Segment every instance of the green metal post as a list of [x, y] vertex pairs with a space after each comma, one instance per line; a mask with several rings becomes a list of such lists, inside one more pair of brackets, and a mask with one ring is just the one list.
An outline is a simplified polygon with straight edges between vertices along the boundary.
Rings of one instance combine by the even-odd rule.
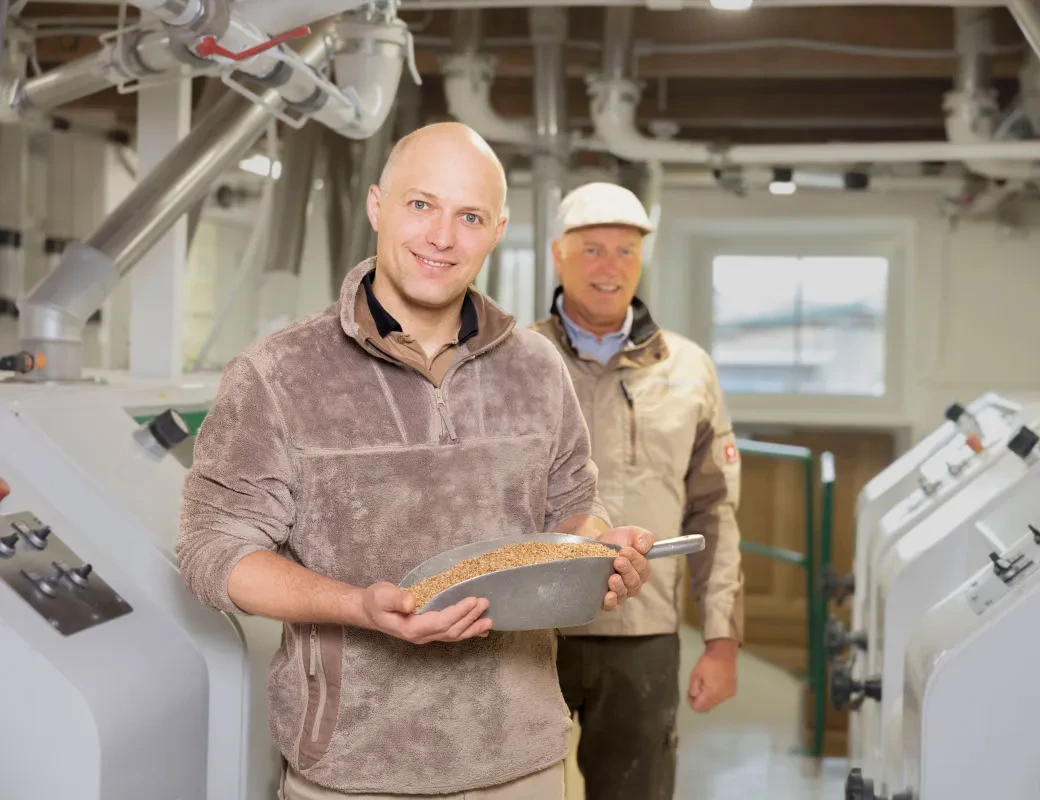
[[[827, 600], [821, 586], [816, 585], [818, 603], [815, 616], [818, 624], [815, 638], [811, 644], [815, 654], [815, 672], [813, 679], [816, 689], [814, 697], [814, 734], [812, 752], [814, 757], [822, 756], [823, 750], [825, 723], [825, 702], [827, 675], [824, 635], [827, 613]], [[816, 574], [822, 576], [830, 564], [831, 556], [833, 505], [833, 497], [835, 478], [834, 458], [832, 453], [824, 452], [821, 457], [820, 565]]]
[[822, 738], [822, 725], [816, 711], [819, 707], [820, 687], [816, 682], [817, 676], [817, 654], [816, 643], [819, 637], [819, 626], [817, 620], [817, 563], [815, 543], [815, 510], [814, 498], [815, 488], [813, 460], [811, 456], [804, 464], [805, 504], [806, 511], [805, 532], [806, 583], [808, 683], [813, 693], [814, 704], [812, 745], [809, 752], [814, 756], [818, 756], [816, 741]]

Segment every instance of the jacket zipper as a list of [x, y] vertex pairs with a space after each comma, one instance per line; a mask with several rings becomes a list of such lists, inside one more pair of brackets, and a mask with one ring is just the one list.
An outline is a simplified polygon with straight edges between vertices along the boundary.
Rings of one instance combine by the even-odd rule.
[[625, 384], [624, 381], [619, 381], [620, 386], [628, 408], [630, 439], [629, 443], [630, 449], [630, 465], [636, 465], [637, 436], [636, 421], [633, 398]]
[[434, 392], [436, 403], [444, 429], [448, 435], [451, 442], [456, 442], [457, 438], [453, 427], [448, 416], [442, 390], [440, 387], [434, 387]]
[[319, 693], [311, 734], [311, 742], [317, 742], [319, 734], [321, 722], [327, 697], [327, 691], [326, 678], [319, 650], [318, 628], [317, 624], [312, 624], [310, 636], [310, 664], [309, 675], [317, 677]]

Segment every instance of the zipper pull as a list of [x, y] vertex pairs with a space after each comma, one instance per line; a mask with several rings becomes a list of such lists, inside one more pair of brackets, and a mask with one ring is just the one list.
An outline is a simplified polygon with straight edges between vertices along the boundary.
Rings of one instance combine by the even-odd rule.
[[310, 636], [310, 656], [309, 675], [312, 676], [316, 675], [317, 669], [318, 632], [316, 624], [312, 624]]
[[435, 399], [436, 403], [439, 408], [443, 409], [445, 405], [444, 402], [441, 389], [440, 387], [435, 387], [434, 391], [435, 393]]
[[629, 408], [634, 408], [634, 403], [633, 398], [628, 389], [624, 381], [623, 380], [618, 382]]

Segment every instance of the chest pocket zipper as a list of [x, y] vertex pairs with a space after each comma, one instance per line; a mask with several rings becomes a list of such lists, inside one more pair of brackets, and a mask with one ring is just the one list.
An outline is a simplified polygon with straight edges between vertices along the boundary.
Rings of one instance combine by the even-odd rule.
[[625, 399], [628, 408], [630, 465], [636, 465], [637, 438], [636, 416], [634, 408], [634, 400], [628, 388], [623, 381], [619, 381], [620, 387]]
[[453, 427], [448, 416], [445, 402], [443, 397], [443, 393], [440, 387], [435, 387], [434, 392], [436, 404], [444, 429], [448, 435], [450, 441], [455, 442], [457, 438]]
[[312, 624], [310, 635], [310, 653], [309, 676], [317, 678], [318, 688], [318, 696], [314, 719], [310, 738], [312, 742], [317, 742], [319, 735], [321, 723], [327, 698], [327, 685], [323, 662], [320, 652], [320, 643], [317, 624]]

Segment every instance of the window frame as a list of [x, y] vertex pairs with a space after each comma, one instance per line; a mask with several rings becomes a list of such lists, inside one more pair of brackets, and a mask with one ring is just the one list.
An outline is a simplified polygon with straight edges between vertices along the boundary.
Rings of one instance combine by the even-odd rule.
[[734, 418], [756, 422], [775, 420], [806, 421], [821, 415], [831, 418], [857, 419], [888, 423], [902, 421], [906, 409], [908, 333], [907, 314], [909, 294], [907, 260], [912, 250], [912, 226], [904, 220], [814, 220], [794, 219], [767, 219], [707, 220], [683, 224], [683, 232], [689, 236], [692, 273], [690, 307], [693, 338], [710, 354], [714, 340], [713, 261], [719, 255], [781, 256], [786, 257], [853, 256], [883, 257], [888, 261], [885, 320], [885, 392], [881, 395], [763, 393], [726, 392], [726, 401]]

